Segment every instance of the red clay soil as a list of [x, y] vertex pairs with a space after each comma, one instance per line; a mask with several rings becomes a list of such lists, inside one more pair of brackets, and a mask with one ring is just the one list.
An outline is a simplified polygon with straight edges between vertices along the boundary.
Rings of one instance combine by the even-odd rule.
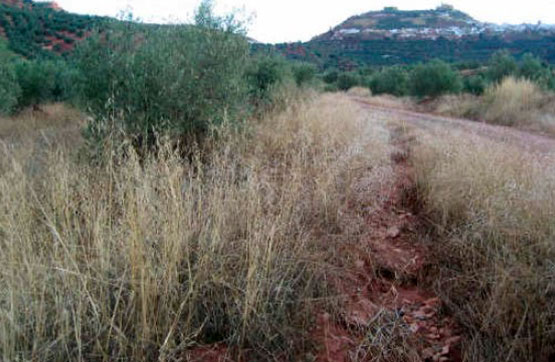
[[[378, 317], [383, 314], [392, 315], [406, 335], [404, 343], [414, 356], [408, 360], [439, 361], [461, 361], [459, 343], [461, 338], [453, 318], [443, 315], [441, 302], [431, 289], [422, 286], [419, 281], [430, 261], [430, 253], [417, 237], [419, 218], [413, 214], [417, 202], [411, 197], [414, 193], [413, 171], [407, 161], [412, 139], [398, 130], [394, 130], [393, 135], [396, 151], [392, 156], [395, 166], [395, 180], [383, 190], [384, 202], [366, 217], [366, 224], [370, 232], [354, 253], [351, 249], [349, 257], [354, 265], [344, 267], [344, 271], [331, 282], [344, 298], [339, 318], [332, 319], [329, 314], [322, 313], [318, 318], [315, 337], [322, 346], [315, 360], [332, 362], [377, 360], [370, 352], [360, 354], [364, 336], [361, 332], [373, 326], [380, 328]], [[400, 357], [383, 355], [378, 360], [393, 361]]]

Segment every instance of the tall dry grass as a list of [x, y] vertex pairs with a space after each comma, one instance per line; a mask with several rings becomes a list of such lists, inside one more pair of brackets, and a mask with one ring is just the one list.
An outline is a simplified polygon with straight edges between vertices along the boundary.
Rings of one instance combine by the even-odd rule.
[[472, 138], [466, 134], [451, 130], [433, 135], [421, 133], [421, 145], [415, 149], [414, 161], [417, 172], [418, 189], [427, 215], [435, 227], [437, 241], [435, 245], [442, 262], [436, 289], [467, 332], [463, 360], [468, 361], [546, 361], [555, 358], [555, 307], [553, 301], [555, 291], [555, 154], [545, 155], [529, 154], [519, 148], [478, 137]]
[[517, 79], [509, 76], [499, 84], [490, 86], [482, 97], [466, 95], [445, 96], [427, 107], [427, 111], [459, 117], [482, 120], [491, 123], [520, 128], [521, 129], [555, 135], [555, 96], [551, 93], [543, 90], [535, 83], [526, 79]]
[[515, 125], [519, 122], [523, 123], [528, 121], [529, 113], [541, 107], [544, 101], [544, 95], [537, 84], [527, 79], [516, 79], [512, 77], [507, 77], [500, 84], [489, 87], [484, 94], [485, 110], [484, 118], [493, 123], [511, 126]]
[[390, 161], [386, 150], [387, 134], [377, 123], [369, 123], [345, 96], [329, 95], [304, 102], [290, 104], [284, 112], [268, 117], [244, 131], [226, 130], [203, 146], [191, 160], [184, 160], [162, 142], [159, 154], [140, 159], [126, 145], [117, 145], [102, 166], [92, 166], [76, 158], [71, 145], [58, 144], [54, 134], [49, 142], [14, 144], [2, 141], [0, 163], [0, 337], [0, 359], [4, 361], [34, 360], [49, 361], [84, 360], [187, 360], [187, 351], [196, 346], [222, 342], [232, 357], [243, 352], [258, 359], [296, 359], [297, 352], [310, 349], [304, 334], [313, 323], [311, 310], [317, 297], [325, 296], [326, 283], [320, 276], [326, 258], [319, 243], [329, 234], [347, 233], [341, 213], [357, 173]]

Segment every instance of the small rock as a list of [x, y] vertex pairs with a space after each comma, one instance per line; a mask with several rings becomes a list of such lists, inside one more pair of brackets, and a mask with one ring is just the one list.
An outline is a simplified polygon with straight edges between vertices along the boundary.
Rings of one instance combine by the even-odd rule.
[[401, 233], [401, 230], [396, 226], [395, 226], [388, 229], [386, 235], [389, 239], [390, 238], [394, 239], [399, 237]]
[[412, 333], [416, 333], [421, 329], [420, 325], [416, 324], [411, 324], [409, 328], [409, 329]]
[[355, 262], [355, 266], [359, 269], [363, 269], [365, 266], [365, 262], [362, 260], [358, 260]]

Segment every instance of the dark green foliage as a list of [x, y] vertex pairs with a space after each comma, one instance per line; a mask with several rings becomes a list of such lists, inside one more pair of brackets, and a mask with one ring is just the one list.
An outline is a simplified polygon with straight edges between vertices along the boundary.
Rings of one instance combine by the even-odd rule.
[[287, 63], [283, 57], [277, 56], [260, 56], [251, 60], [246, 71], [246, 79], [248, 83], [249, 91], [252, 99], [258, 104], [270, 101], [271, 94], [274, 88], [280, 84], [282, 84], [289, 75], [289, 68]]
[[132, 23], [114, 24], [110, 30], [92, 38], [76, 50], [76, 61], [83, 76], [82, 101], [96, 118], [87, 131], [90, 140], [101, 140], [107, 131], [116, 127], [124, 130], [127, 134], [136, 138], [139, 145], [152, 146], [158, 133], [163, 133], [179, 139], [192, 135], [200, 135], [227, 119], [235, 120], [244, 107], [247, 91], [244, 75], [248, 57], [248, 44], [233, 19], [223, 19], [212, 16], [209, 4], [204, 2], [196, 16], [197, 26], [180, 25], [161, 27], [139, 28]]
[[21, 108], [32, 105], [37, 105], [47, 100], [51, 97], [54, 88], [55, 78], [53, 64], [49, 62], [31, 61], [21, 60], [17, 62], [16, 68], [17, 78], [22, 91], [18, 106]]
[[[9, 41], [9, 47], [15, 52], [28, 58], [52, 58], [56, 56], [42, 47], [50, 42], [47, 37], [54, 37], [62, 39], [67, 43], [71, 45], [74, 41], [73, 36], [62, 35], [67, 33], [72, 34], [79, 33], [75, 36], [80, 36], [84, 35], [84, 31], [89, 31], [96, 27], [100, 26], [107, 21], [105, 18], [73, 14], [62, 11], [56, 11], [50, 8], [43, 3], [28, 2], [28, 6], [22, 8], [11, 6], [4, 4], [0, 4], [0, 24], [4, 30]], [[61, 52], [63, 48], [59, 47], [54, 51]]]
[[463, 91], [469, 93], [476, 95], [482, 95], [487, 87], [487, 83], [483, 76], [479, 75], [473, 75], [475, 76], [471, 76], [464, 78], [463, 83]]
[[316, 77], [317, 72], [317, 68], [314, 64], [308, 63], [296, 63], [292, 65], [292, 70], [293, 76], [297, 86], [303, 86], [311, 83]]
[[546, 73], [546, 77], [545, 84], [546, 88], [551, 90], [555, 91], [555, 69], [551, 68], [550, 67]]
[[529, 52], [551, 64], [555, 64], [555, 36], [529, 36], [523, 35], [509, 41], [502, 38], [491, 36], [474, 37], [452, 40], [441, 38], [434, 40], [406, 40], [388, 39], [366, 40], [324, 40], [316, 39], [299, 45], [294, 53], [287, 44], [268, 45], [260, 44], [253, 44], [252, 46], [255, 52], [264, 52], [271, 48], [283, 54], [289, 59], [313, 62], [323, 69], [334, 69], [349, 70], [367, 65], [382, 66], [405, 64], [416, 64], [438, 58], [450, 63], [457, 62], [473, 62], [482, 65], [487, 62], [495, 52], [507, 48], [511, 48], [511, 55], [520, 59], [525, 53]]
[[339, 75], [339, 71], [336, 69], [331, 69], [327, 71], [326, 71], [323, 76], [322, 78], [325, 83], [330, 84], [335, 84], [337, 81]]
[[522, 59], [519, 71], [520, 76], [531, 80], [536, 81], [542, 78], [545, 74], [546, 69], [543, 65], [540, 59], [534, 56], [533, 54], [527, 53]]
[[344, 72], [339, 74], [336, 83], [337, 88], [340, 90], [346, 91], [353, 87], [354, 87], [361, 84], [360, 79], [360, 78], [356, 73], [352, 72]]
[[65, 62], [61, 60], [54, 61], [46, 60], [25, 60], [21, 59], [15, 63], [15, 67], [18, 83], [21, 89], [21, 93], [17, 103], [19, 109], [29, 106], [35, 106], [45, 102], [54, 101], [63, 101], [68, 100], [73, 97], [75, 84], [78, 78], [77, 72]]
[[494, 53], [490, 60], [488, 68], [487, 75], [488, 79], [492, 81], [497, 83], [503, 80], [506, 76], [517, 75], [518, 71], [518, 66], [516, 61], [514, 57], [506, 50], [502, 50]]
[[411, 91], [413, 95], [420, 97], [436, 97], [448, 93], [455, 93], [461, 91], [462, 87], [462, 84], [460, 76], [450, 65], [440, 60], [434, 60], [426, 64], [420, 64], [415, 67], [411, 73], [410, 80]]
[[374, 75], [369, 83], [373, 94], [384, 94], [384, 93], [398, 96], [402, 96], [408, 94], [408, 72], [402, 67], [395, 66], [386, 68]]
[[20, 88], [17, 82], [17, 77], [13, 60], [13, 54], [8, 50], [4, 41], [0, 39], [0, 115], [10, 115], [16, 108], [19, 96], [20, 96]]

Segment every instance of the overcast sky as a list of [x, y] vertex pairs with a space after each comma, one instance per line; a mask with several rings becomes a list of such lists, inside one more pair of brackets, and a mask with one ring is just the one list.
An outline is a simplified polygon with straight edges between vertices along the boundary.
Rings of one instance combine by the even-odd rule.
[[[226, 13], [235, 9], [241, 9], [245, 17], [250, 17], [249, 34], [252, 38], [264, 42], [278, 42], [305, 41], [328, 30], [351, 16], [373, 10], [378, 10], [386, 6], [396, 6], [401, 9], [405, 10], [434, 8], [441, 4], [441, 0], [313, 0], [216, 0], [216, 13]], [[146, 21], [162, 22], [170, 19], [185, 21], [190, 20], [199, 0], [56, 0], [65, 10], [78, 13], [114, 16], [123, 10], [131, 10], [134, 15]], [[498, 23], [535, 23], [539, 22], [555, 24], [555, 0], [529, 0], [525, 1], [509, 0], [452, 0], [446, 2], [471, 15], [477, 20]]]

